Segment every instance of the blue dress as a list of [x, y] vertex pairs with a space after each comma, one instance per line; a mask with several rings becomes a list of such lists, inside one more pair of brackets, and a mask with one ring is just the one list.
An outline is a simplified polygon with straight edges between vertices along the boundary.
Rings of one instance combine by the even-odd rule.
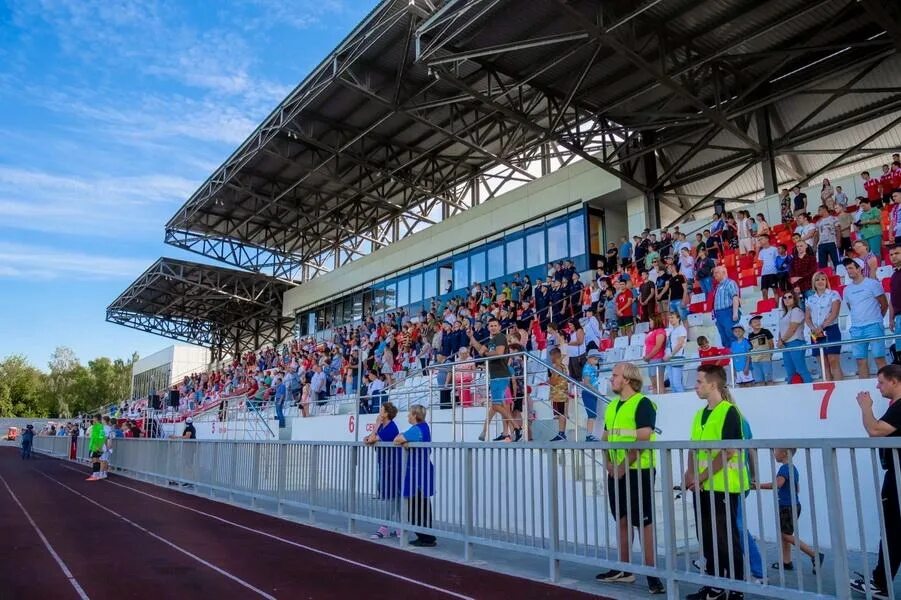
[[[434, 496], [434, 467], [430, 460], [430, 448], [409, 448], [404, 472], [403, 491], [403, 497], [409, 498], [417, 495]], [[431, 442], [431, 433], [427, 423], [418, 423], [407, 430], [403, 435], [408, 442]]]
[[[402, 459], [402, 447], [377, 447], [376, 452], [378, 471], [378, 491], [380, 499], [387, 499], [396, 498], [400, 491], [400, 479]], [[380, 425], [376, 433], [381, 442], [392, 443], [399, 433], [399, 429], [394, 421], [390, 421], [387, 425]]]

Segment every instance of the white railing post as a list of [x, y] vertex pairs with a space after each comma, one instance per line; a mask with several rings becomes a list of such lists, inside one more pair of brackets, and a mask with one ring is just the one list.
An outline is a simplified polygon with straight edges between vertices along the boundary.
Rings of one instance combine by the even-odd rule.
[[547, 461], [546, 469], [547, 491], [548, 495], [547, 508], [544, 518], [547, 520], [548, 542], [549, 579], [553, 582], [558, 581], [560, 576], [560, 562], [558, 556], [559, 547], [558, 512], [558, 501], [557, 455], [554, 449], [550, 448], [543, 451]]
[[283, 442], [278, 445], [277, 474], [276, 493], [277, 511], [280, 515], [284, 513], [283, 501], [286, 486], [287, 464], [287, 456], [288, 444]]
[[830, 533], [831, 553], [833, 560], [835, 581], [840, 582], [835, 589], [836, 597], [845, 600], [850, 599], [850, 589], [847, 583], [850, 572], [849, 567], [847, 543], [845, 533], [839, 470], [836, 458], [838, 448], [832, 447], [824, 447], [822, 453], [824, 481], [828, 511], [831, 516]]
[[475, 501], [473, 490], [473, 463], [475, 460], [475, 449], [466, 447], [462, 448], [463, 454], [462, 501], [463, 499], [463, 532], [464, 538], [463, 542], [464, 560], [469, 561], [472, 559], [472, 552], [473, 546], [470, 540], [473, 532], [473, 505]]

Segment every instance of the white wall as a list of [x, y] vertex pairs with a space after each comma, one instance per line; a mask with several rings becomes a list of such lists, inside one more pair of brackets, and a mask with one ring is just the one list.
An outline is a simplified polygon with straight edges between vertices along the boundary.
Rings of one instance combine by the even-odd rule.
[[621, 182], [614, 176], [585, 161], [579, 161], [462, 213], [329, 273], [324, 274], [289, 291], [284, 295], [283, 316], [292, 317], [296, 310], [311, 307], [331, 297], [344, 294], [347, 290], [367, 283], [385, 274], [392, 273], [473, 242], [478, 241], [575, 203], [587, 201], [619, 189]]

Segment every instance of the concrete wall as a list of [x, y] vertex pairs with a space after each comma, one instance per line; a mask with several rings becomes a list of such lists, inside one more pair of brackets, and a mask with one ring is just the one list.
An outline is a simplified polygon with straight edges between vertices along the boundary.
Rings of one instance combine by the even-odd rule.
[[381, 277], [480, 240], [573, 204], [589, 200], [619, 189], [621, 182], [615, 177], [584, 161], [579, 161], [447, 220], [331, 272], [320, 276], [285, 293], [283, 305], [283, 315], [291, 318], [297, 310], [310, 307]]

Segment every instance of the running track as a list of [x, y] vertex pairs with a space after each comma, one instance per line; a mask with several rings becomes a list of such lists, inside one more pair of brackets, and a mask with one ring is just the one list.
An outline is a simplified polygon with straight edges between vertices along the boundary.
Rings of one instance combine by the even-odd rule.
[[386, 598], [409, 597], [447, 599], [525, 597], [539, 599], [580, 599], [597, 598], [581, 592], [491, 572], [427, 556], [428, 550], [409, 552], [310, 527], [187, 494], [112, 475], [108, 481], [86, 482], [87, 467], [41, 456], [31, 461], [21, 461], [16, 448], [0, 448], [0, 598], [50, 597], [59, 599], [152, 598], [198, 598], [198, 594], [228, 598]]

